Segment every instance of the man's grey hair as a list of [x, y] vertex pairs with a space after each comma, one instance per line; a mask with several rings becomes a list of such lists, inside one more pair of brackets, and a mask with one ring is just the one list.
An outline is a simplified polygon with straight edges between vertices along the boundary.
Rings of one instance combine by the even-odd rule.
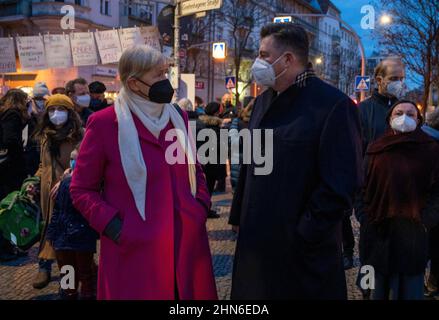
[[436, 107], [435, 111], [431, 113], [427, 116], [427, 125], [437, 130], [439, 130], [439, 107]]

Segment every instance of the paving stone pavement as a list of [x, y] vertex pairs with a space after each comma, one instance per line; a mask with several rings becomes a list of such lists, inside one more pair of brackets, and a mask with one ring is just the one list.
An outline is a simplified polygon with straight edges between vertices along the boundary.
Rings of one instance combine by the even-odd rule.
[[[230, 209], [231, 193], [224, 193], [213, 197], [214, 206], [221, 217], [218, 219], [208, 219], [207, 226], [209, 238], [213, 259], [213, 263], [217, 286], [219, 299], [226, 300], [230, 298], [231, 278], [236, 237], [227, 223]], [[49, 286], [41, 290], [33, 289], [32, 285], [33, 279], [37, 271], [37, 247], [33, 247], [29, 252], [28, 256], [11, 262], [0, 263], [0, 300], [53, 300], [57, 299], [57, 295], [59, 278], [59, 271], [55, 263], [53, 265], [53, 278]], [[361, 294], [355, 286], [355, 281], [358, 270], [357, 267], [346, 272], [349, 299], [354, 300], [361, 299]], [[353, 218], [354, 234], [358, 242], [358, 223]], [[354, 262], [358, 266], [358, 257]], [[359, 253], [356, 251], [356, 258]]]

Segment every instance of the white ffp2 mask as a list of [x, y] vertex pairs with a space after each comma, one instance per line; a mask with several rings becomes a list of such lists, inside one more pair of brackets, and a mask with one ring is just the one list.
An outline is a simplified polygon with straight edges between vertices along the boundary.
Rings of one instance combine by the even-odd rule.
[[392, 129], [396, 130], [396, 131], [404, 133], [408, 132], [412, 132], [416, 129], [417, 125], [416, 121], [412, 118], [405, 114], [395, 118], [391, 121], [391, 125]]
[[274, 87], [276, 79], [280, 77], [286, 70], [286, 69], [278, 75], [276, 77], [275, 71], [273, 67], [284, 55], [282, 55], [271, 64], [263, 59], [257, 58], [254, 63], [251, 69], [252, 74], [256, 82], [261, 85], [268, 87]]

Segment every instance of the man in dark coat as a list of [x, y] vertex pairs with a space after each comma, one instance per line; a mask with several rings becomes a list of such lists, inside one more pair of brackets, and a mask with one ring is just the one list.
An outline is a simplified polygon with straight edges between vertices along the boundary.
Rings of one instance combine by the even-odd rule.
[[[262, 29], [259, 57], [251, 69], [257, 83], [270, 87], [256, 101], [248, 128], [253, 133], [255, 129], [273, 130], [273, 171], [267, 175], [257, 175], [254, 159], [248, 164], [243, 164], [234, 198], [229, 223], [239, 228], [232, 283], [231, 299], [346, 299], [347, 295], [342, 258], [341, 222], [346, 212], [352, 210], [353, 197], [361, 182], [361, 136], [358, 112], [351, 99], [335, 88], [318, 79], [312, 70], [307, 69], [309, 44], [306, 32], [298, 25], [288, 23], [284, 24], [269, 24]], [[267, 146], [252, 145], [252, 149], [260, 147], [261, 151], [268, 150]]]

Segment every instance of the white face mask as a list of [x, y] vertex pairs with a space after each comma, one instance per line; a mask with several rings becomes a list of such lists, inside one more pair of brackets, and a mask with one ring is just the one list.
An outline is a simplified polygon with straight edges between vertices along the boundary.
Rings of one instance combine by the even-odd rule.
[[261, 85], [268, 87], [273, 87], [277, 78], [278, 78], [286, 72], [286, 69], [276, 76], [275, 71], [273, 67], [284, 55], [282, 55], [271, 64], [263, 59], [257, 58], [254, 63], [251, 69], [252, 74], [256, 82]]
[[80, 107], [87, 108], [89, 107], [91, 99], [90, 95], [86, 94], [85, 95], [77, 96], [76, 97], [76, 104], [80, 106]]
[[404, 114], [404, 115], [394, 118], [391, 122], [391, 127], [392, 129], [403, 133], [408, 132], [412, 132], [416, 129], [417, 125], [416, 121], [412, 118]]
[[66, 123], [68, 118], [68, 112], [66, 111], [62, 111], [57, 110], [53, 111], [50, 111], [49, 114], [50, 120], [53, 124], [57, 126], [62, 125]]
[[403, 98], [406, 94], [407, 92], [407, 88], [404, 82], [402, 81], [391, 81], [387, 86], [387, 93], [392, 95], [398, 99], [399, 99]]

